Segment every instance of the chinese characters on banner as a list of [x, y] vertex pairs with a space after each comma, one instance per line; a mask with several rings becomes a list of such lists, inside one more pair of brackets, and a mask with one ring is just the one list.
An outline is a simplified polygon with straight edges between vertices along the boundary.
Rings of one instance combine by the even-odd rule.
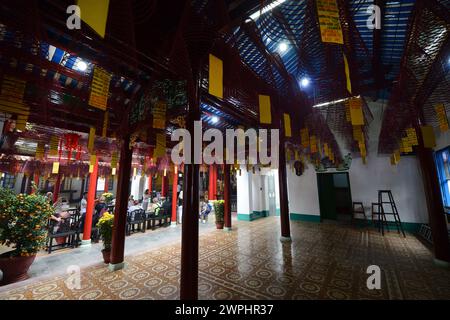
[[110, 83], [111, 79], [111, 75], [101, 68], [96, 65], [94, 69], [94, 74], [91, 86], [91, 92], [89, 101], [89, 105], [96, 108], [106, 111], [109, 92]]
[[436, 113], [439, 124], [439, 127], [441, 132], [445, 132], [449, 130], [449, 126], [445, 108], [444, 104], [437, 104], [435, 108]]
[[326, 43], [330, 43], [343, 44], [343, 35], [340, 22], [339, 16], [339, 12], [336, 0], [316, 0], [320, 27], [320, 29], [322, 42]]
[[166, 121], [166, 115], [167, 105], [165, 102], [159, 101], [154, 104], [152, 113], [153, 115], [153, 128], [158, 129], [165, 129]]

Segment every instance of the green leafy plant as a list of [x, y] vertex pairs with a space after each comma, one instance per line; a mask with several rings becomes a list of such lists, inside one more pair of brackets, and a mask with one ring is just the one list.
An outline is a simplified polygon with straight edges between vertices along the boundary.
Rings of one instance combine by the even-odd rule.
[[215, 213], [216, 223], [220, 223], [224, 222], [224, 209], [225, 201], [223, 200], [217, 200], [213, 202], [213, 204]]
[[102, 195], [105, 199], [106, 203], [111, 203], [114, 198], [114, 195], [111, 193], [105, 193]]
[[104, 214], [97, 224], [97, 226], [101, 235], [103, 240], [104, 250], [111, 250], [112, 240], [112, 236], [114, 221], [114, 215], [111, 214], [107, 212], [104, 213]]
[[16, 195], [10, 190], [0, 188], [0, 244], [14, 248], [14, 250], [8, 253], [11, 256], [30, 256], [35, 254], [45, 246], [47, 234], [47, 224], [48, 220], [54, 213], [54, 208], [50, 205], [45, 197], [37, 194], [29, 195], [20, 194]]

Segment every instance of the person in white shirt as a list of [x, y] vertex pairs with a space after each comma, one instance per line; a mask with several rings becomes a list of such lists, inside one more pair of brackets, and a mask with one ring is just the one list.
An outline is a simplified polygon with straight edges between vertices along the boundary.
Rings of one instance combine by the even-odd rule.
[[83, 198], [81, 199], [80, 208], [80, 213], [82, 214], [86, 213], [87, 203], [87, 192], [84, 192], [83, 194]]

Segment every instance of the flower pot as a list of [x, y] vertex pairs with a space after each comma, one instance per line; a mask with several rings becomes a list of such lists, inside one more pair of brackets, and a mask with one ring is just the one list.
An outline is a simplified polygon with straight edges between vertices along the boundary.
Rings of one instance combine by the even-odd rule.
[[104, 263], [109, 265], [110, 261], [111, 250], [107, 250], [103, 249], [102, 251]]
[[224, 227], [224, 222], [216, 222], [216, 228], [219, 229], [223, 229]]
[[3, 277], [0, 282], [0, 286], [2, 286], [13, 283], [25, 280], [29, 278], [27, 273], [32, 263], [34, 262], [36, 255], [29, 256], [23, 257], [20, 256], [16, 257], [10, 257], [9, 252], [4, 254], [0, 255], [0, 268], [3, 273]]

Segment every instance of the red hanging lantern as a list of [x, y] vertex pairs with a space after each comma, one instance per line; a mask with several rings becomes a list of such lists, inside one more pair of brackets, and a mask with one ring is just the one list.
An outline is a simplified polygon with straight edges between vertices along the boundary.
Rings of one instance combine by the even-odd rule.
[[[80, 136], [76, 134], [72, 133], [66, 133], [68, 134], [64, 134], [65, 149], [68, 151], [68, 161], [71, 161], [72, 156], [72, 152], [73, 150], [77, 150], [80, 151], [79, 146], [79, 140]], [[77, 155], [77, 159], [79, 156], [80, 155]]]

